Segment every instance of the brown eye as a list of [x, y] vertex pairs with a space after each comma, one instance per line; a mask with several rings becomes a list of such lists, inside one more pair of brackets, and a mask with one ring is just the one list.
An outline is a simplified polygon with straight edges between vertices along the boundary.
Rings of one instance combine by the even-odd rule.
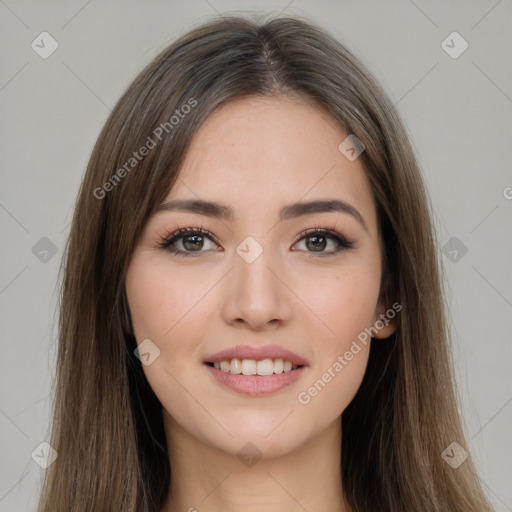
[[[322, 228], [316, 228], [304, 231], [298, 236], [300, 237], [299, 242], [305, 241], [306, 252], [317, 253], [322, 256], [326, 256], [334, 254], [344, 250], [354, 248], [354, 242], [348, 239], [339, 233], [333, 230]], [[325, 251], [329, 240], [334, 241], [334, 250]]]
[[[159, 243], [159, 246], [172, 254], [183, 256], [190, 256], [194, 253], [201, 253], [205, 245], [205, 241], [213, 241], [213, 236], [207, 231], [201, 228], [182, 228], [167, 237]], [[176, 244], [178, 248], [174, 247]]]
[[[201, 228], [181, 228], [159, 242], [159, 246], [172, 254], [183, 256], [198, 256], [203, 252], [208, 252], [207, 242], [212, 242], [213, 246], [209, 249], [215, 249], [216, 244], [214, 236], [208, 231]], [[330, 229], [322, 228], [316, 228], [304, 231], [299, 236], [299, 242], [305, 241], [305, 247], [304, 252], [321, 256], [330, 256], [344, 250], [354, 248], [354, 242], [349, 240], [340, 233]], [[330, 250], [326, 250], [329, 246], [335, 244]]]

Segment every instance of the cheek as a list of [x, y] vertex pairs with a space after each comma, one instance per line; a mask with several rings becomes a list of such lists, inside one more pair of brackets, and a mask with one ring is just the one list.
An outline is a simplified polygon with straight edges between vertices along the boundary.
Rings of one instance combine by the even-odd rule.
[[318, 286], [309, 288], [308, 303], [320, 322], [313, 322], [317, 328], [308, 332], [315, 348], [315, 363], [308, 380], [298, 396], [298, 402], [307, 410], [329, 415], [330, 420], [334, 420], [349, 404], [357, 392], [364, 377], [368, 361], [370, 342], [370, 334], [365, 329], [372, 327], [380, 288], [380, 262], [369, 253], [369, 258], [352, 259], [349, 265], [341, 266], [328, 277], [324, 273], [322, 278], [317, 280]]
[[300, 291], [301, 295], [308, 298], [306, 302], [314, 314], [321, 323], [319, 327], [322, 334], [316, 337], [315, 344], [319, 349], [319, 358], [323, 360], [325, 355], [331, 357], [335, 354], [346, 351], [352, 341], [362, 332], [373, 325], [375, 312], [378, 301], [380, 288], [380, 261], [369, 250], [365, 255], [355, 258], [347, 259], [346, 264], [341, 264], [330, 272], [320, 271], [313, 277], [309, 271], [310, 276]]
[[169, 272], [169, 266], [155, 258], [150, 258], [148, 254], [141, 253], [133, 258], [126, 277], [126, 292], [131, 315], [135, 338], [139, 344], [147, 338], [153, 341], [160, 351], [150, 364], [141, 366], [151, 387], [166, 410], [178, 418], [194, 417], [194, 402], [188, 394], [200, 396], [193, 378], [199, 356], [200, 341], [206, 337], [208, 323], [211, 321], [204, 307], [209, 297], [204, 295], [214, 284], [208, 280], [199, 279], [196, 272]]
[[169, 272], [169, 268], [162, 262], [155, 258], [147, 260], [144, 256], [134, 257], [127, 274], [126, 283], [126, 290], [135, 336], [138, 341], [147, 338], [154, 339], [157, 344], [168, 345], [176, 336], [178, 332], [186, 336], [187, 331], [184, 326], [196, 321], [196, 316], [200, 308], [197, 307], [210, 285], [205, 280], [190, 272]]
[[[352, 346], [349, 350], [336, 355], [311, 378], [306, 387], [300, 390], [297, 396], [297, 400], [301, 407], [303, 417], [312, 417], [321, 418], [321, 422], [316, 426], [320, 428], [333, 421], [340, 416], [353, 399], [359, 389], [365, 374], [369, 352], [369, 345], [359, 343], [358, 347]], [[350, 360], [346, 357], [349, 353]]]
[[323, 302], [318, 303], [318, 312], [328, 329], [322, 329], [323, 335], [310, 333], [315, 347], [315, 363], [307, 380], [297, 396], [298, 402], [309, 414], [323, 418], [324, 422], [334, 421], [345, 409], [357, 393], [365, 374], [369, 355], [370, 335], [364, 330], [372, 325], [373, 313], [377, 299], [378, 289], [371, 280], [348, 279], [342, 283], [347, 286], [345, 290], [341, 288], [341, 280], [335, 280], [329, 289], [325, 290]]
[[372, 321], [375, 308], [378, 300], [379, 286], [378, 280], [373, 278], [368, 274], [364, 276], [346, 273], [343, 277], [338, 275], [328, 281], [327, 285], [322, 287], [322, 290], [317, 292], [314, 299], [315, 310], [324, 321], [330, 333], [335, 337], [341, 340], [354, 334], [354, 329], [361, 329], [368, 326]]

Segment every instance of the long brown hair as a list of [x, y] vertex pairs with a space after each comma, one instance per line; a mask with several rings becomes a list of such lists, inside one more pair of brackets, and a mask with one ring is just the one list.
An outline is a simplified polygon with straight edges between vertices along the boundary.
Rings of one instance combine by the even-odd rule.
[[343, 45], [325, 31], [298, 16], [263, 20], [233, 16], [214, 19], [193, 29], [159, 54], [137, 77], [117, 103], [98, 138], [80, 189], [64, 257], [54, 409], [50, 443], [59, 455], [46, 471], [38, 512], [159, 512], [169, 491], [170, 469], [160, 403], [151, 389], [134, 352], [136, 346], [124, 289], [125, 274], [141, 230], [157, 205], [161, 203], [176, 180], [191, 139], [213, 110], [231, 100], [256, 95], [283, 95], [295, 92], [326, 108], [348, 134], [354, 134], [366, 147], [360, 158], [372, 186], [384, 245], [381, 296], [389, 306], [397, 300], [402, 306], [394, 335], [371, 346], [368, 368], [358, 393], [342, 415], [342, 482], [349, 503], [357, 512], [447, 512], [491, 511], [470, 456], [455, 470], [441, 457], [453, 441], [466, 448], [453, 381], [442, 280], [430, 202], [406, 131], [392, 102], [359, 60]]

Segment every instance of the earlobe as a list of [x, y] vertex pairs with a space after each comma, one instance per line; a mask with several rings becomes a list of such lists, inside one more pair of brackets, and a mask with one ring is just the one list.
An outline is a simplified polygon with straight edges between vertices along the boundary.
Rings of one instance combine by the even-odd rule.
[[372, 326], [372, 337], [379, 339], [385, 339], [392, 335], [396, 330], [397, 323], [396, 320], [397, 311], [394, 307], [386, 308], [380, 301], [374, 317], [374, 320]]
[[393, 334], [396, 330], [396, 324], [393, 320], [385, 319], [381, 320], [378, 318], [374, 324], [374, 329], [372, 329], [374, 338], [383, 339], [387, 338]]

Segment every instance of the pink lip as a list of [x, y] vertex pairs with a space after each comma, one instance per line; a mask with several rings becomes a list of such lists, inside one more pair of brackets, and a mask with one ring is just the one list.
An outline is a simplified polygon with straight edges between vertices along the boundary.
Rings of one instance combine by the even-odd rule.
[[230, 360], [234, 358], [243, 359], [259, 360], [268, 359], [281, 359], [285, 361], [290, 361], [292, 364], [302, 366], [307, 366], [307, 361], [295, 353], [276, 345], [270, 345], [262, 347], [256, 347], [244, 345], [237, 345], [237, 346], [222, 350], [208, 357], [203, 361], [206, 363], [211, 363], [220, 362], [224, 360]]
[[217, 381], [234, 391], [252, 396], [258, 396], [270, 394], [276, 392], [289, 385], [301, 377], [306, 368], [303, 366], [291, 371], [278, 374], [274, 374], [266, 376], [234, 374], [220, 370], [205, 364], [205, 367]]

